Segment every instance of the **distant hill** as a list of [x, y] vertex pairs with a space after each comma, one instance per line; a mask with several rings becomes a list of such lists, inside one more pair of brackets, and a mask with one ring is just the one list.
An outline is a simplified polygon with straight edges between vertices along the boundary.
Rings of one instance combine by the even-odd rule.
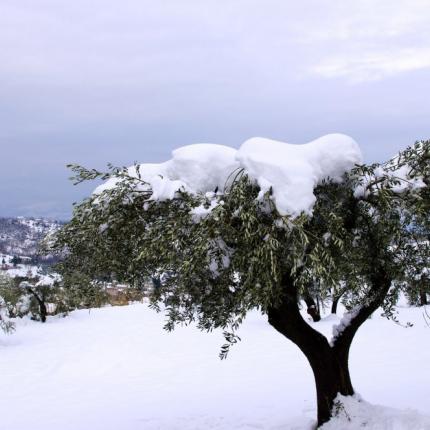
[[47, 234], [51, 233], [59, 229], [62, 224], [62, 222], [38, 218], [16, 217], [18, 218], [0, 218], [0, 254], [14, 255], [24, 257], [35, 258], [41, 241], [45, 238]]

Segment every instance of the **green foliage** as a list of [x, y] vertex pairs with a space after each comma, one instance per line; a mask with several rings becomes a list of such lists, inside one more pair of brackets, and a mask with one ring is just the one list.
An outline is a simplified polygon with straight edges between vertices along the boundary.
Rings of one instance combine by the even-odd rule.
[[[22, 317], [29, 314], [33, 319], [40, 320], [40, 307], [33, 293], [34, 291], [34, 286], [24, 282], [17, 282], [17, 280], [8, 278], [4, 278], [0, 286], [0, 299], [2, 303], [5, 316], [8, 318], [13, 318]], [[47, 291], [44, 287], [37, 291], [37, 293], [40, 297], [45, 298], [47, 295]], [[30, 288], [33, 288], [32, 292], [30, 292]]]
[[3, 321], [13, 318], [28, 316], [35, 320], [43, 321], [46, 316], [45, 313], [52, 315], [57, 314], [66, 314], [70, 311], [77, 309], [87, 308], [100, 307], [108, 303], [108, 298], [104, 286], [100, 283], [94, 282], [84, 275], [77, 273], [67, 274], [62, 281], [56, 282], [52, 285], [43, 285], [37, 284], [38, 279], [7, 278], [7, 277], [0, 278], [0, 302], [3, 313]]
[[86, 275], [79, 272], [73, 272], [71, 273], [66, 273], [61, 283], [61, 291], [62, 299], [58, 306], [58, 312], [68, 312], [77, 309], [84, 309], [102, 307], [108, 303], [108, 297], [102, 284], [91, 279]]
[[14, 313], [15, 306], [19, 300], [21, 293], [17, 287], [14, 284], [11, 278], [4, 276], [0, 276], [0, 295], [3, 309], [7, 312], [8, 316], [12, 314], [13, 317], [15, 312]]
[[[175, 325], [195, 322], [202, 331], [223, 328], [228, 345], [238, 340], [235, 332], [249, 310], [257, 309], [264, 313], [281, 301], [285, 286], [283, 279], [285, 275], [292, 277], [300, 292], [316, 295], [324, 300], [332, 294], [333, 289], [347, 288], [344, 298], [347, 307], [364, 306], [371, 301], [385, 299], [386, 315], [392, 315], [393, 299], [411, 261], [410, 253], [428, 264], [428, 258], [417, 248], [408, 251], [412, 238], [412, 224], [428, 232], [429, 218], [429, 141], [417, 143], [383, 165], [378, 164], [358, 166], [337, 183], [328, 180], [314, 189], [317, 200], [311, 217], [304, 215], [294, 218], [280, 215], [275, 208], [270, 191], [261, 197], [259, 187], [242, 171], [237, 172], [232, 184], [227, 189], [199, 195], [178, 192], [175, 198], [167, 201], [151, 201], [151, 188], [141, 179], [138, 167], [136, 176], [131, 176], [127, 169], [111, 167], [107, 173], [72, 166], [76, 184], [85, 180], [117, 178], [116, 187], [92, 196], [75, 206], [72, 220], [57, 235], [49, 250], [67, 254], [60, 270], [65, 278], [78, 271], [86, 280], [115, 278], [137, 288], [141, 287], [149, 276], [161, 280], [150, 300], [155, 310], [165, 306], [168, 317], [166, 329], [171, 330]], [[394, 290], [387, 296], [385, 290], [376, 288], [379, 272], [388, 273], [392, 277]], [[398, 177], [397, 172], [406, 166], [409, 170], [410, 178]], [[418, 178], [423, 181], [420, 187], [413, 182]], [[220, 354], [224, 357], [229, 348], [224, 348]]]
[[4, 276], [0, 276], [0, 329], [6, 333], [10, 333], [14, 331], [15, 326], [14, 326], [13, 322], [9, 321], [9, 317], [8, 306], [7, 301], [3, 297], [4, 294], [8, 294], [8, 288], [12, 285], [10, 278]]

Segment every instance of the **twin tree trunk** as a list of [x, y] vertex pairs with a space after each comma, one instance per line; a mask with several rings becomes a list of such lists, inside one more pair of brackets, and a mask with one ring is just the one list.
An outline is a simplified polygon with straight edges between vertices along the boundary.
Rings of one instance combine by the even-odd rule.
[[321, 317], [318, 304], [315, 301], [311, 295], [306, 294], [303, 298], [307, 306], [307, 312], [311, 317], [314, 322], [317, 322], [321, 320]]
[[351, 382], [348, 363], [350, 347], [355, 333], [361, 325], [381, 304], [389, 289], [391, 282], [386, 273], [380, 273], [372, 280], [372, 294], [370, 299], [360, 310], [331, 346], [326, 337], [311, 327], [303, 318], [300, 312], [298, 291], [289, 276], [285, 276], [283, 280], [284, 293], [281, 303], [277, 306], [268, 309], [268, 321], [275, 329], [297, 345], [307, 358], [313, 371], [316, 386], [318, 417], [318, 427], [331, 418], [335, 399], [338, 394], [346, 396], [353, 395], [354, 390]]
[[33, 296], [36, 300], [38, 304], [39, 308], [39, 313], [40, 319], [42, 323], [45, 323], [47, 318], [47, 308], [44, 299], [39, 296], [35, 290], [30, 287], [27, 287], [27, 289]]
[[344, 289], [342, 289], [333, 294], [332, 299], [331, 313], [334, 314], [338, 313], [337, 312], [337, 309], [339, 302], [343, 295], [346, 291], [345, 287]]
[[428, 304], [427, 295], [427, 293], [425, 289], [423, 288], [424, 289], [420, 289], [419, 293], [420, 301], [420, 306], [424, 306]]

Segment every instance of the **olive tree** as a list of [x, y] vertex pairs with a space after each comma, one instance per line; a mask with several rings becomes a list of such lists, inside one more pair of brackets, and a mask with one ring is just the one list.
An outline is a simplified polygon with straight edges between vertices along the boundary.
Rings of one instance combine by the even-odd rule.
[[[153, 187], [143, 179], [137, 164], [132, 174], [129, 169], [111, 167], [107, 174], [73, 165], [76, 183], [97, 178], [105, 179], [114, 178], [115, 186], [93, 195], [74, 207], [73, 219], [58, 233], [52, 247], [61, 253], [67, 250], [62, 274], [78, 270], [90, 277], [113, 275], [119, 280], [139, 287], [149, 276], [158, 280], [151, 298], [151, 306], [158, 310], [162, 304], [169, 317], [165, 329], [172, 330], [176, 324], [196, 323], [199, 329], [207, 331], [217, 328], [223, 329], [227, 342], [221, 350], [221, 358], [225, 357], [231, 344], [237, 341], [237, 330], [249, 310], [256, 309], [266, 315], [270, 325], [299, 347], [309, 362], [315, 377], [319, 425], [330, 419], [336, 396], [354, 394], [348, 366], [350, 347], [357, 330], [378, 307], [383, 306], [387, 316], [392, 315], [397, 282], [405, 272], [404, 250], [410, 242], [407, 226], [412, 216], [419, 223], [428, 212], [429, 142], [419, 142], [385, 164], [359, 165], [344, 174], [343, 179], [319, 181], [313, 190], [316, 200], [311, 212], [293, 215], [280, 213], [275, 203], [272, 187], [264, 188], [243, 168], [233, 171], [224, 189], [215, 189], [209, 193], [191, 193], [179, 188], [169, 199], [155, 199]], [[327, 297], [342, 289], [348, 311], [329, 339], [309, 325], [301, 312], [301, 299], [316, 293], [319, 297]]]
[[10, 333], [14, 331], [15, 327], [13, 323], [9, 318], [9, 313], [7, 297], [10, 293], [10, 289], [12, 286], [12, 281], [9, 277], [4, 275], [0, 275], [0, 329], [6, 333]]

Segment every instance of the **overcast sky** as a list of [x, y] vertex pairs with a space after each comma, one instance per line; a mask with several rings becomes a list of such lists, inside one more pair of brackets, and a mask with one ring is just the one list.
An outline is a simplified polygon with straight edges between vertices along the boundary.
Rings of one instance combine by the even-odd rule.
[[0, 216], [26, 215], [68, 218], [72, 204], [90, 192], [91, 186], [73, 187], [67, 179], [69, 175], [65, 165], [72, 162], [102, 169], [108, 161], [117, 165], [166, 160], [173, 148], [191, 143], [210, 142], [238, 146], [250, 136], [263, 136], [294, 143], [304, 143], [326, 133], [341, 132], [351, 135], [362, 147], [366, 161], [381, 161], [417, 140], [430, 138], [430, 0], [313, 0], [120, 0], [0, 0]]

